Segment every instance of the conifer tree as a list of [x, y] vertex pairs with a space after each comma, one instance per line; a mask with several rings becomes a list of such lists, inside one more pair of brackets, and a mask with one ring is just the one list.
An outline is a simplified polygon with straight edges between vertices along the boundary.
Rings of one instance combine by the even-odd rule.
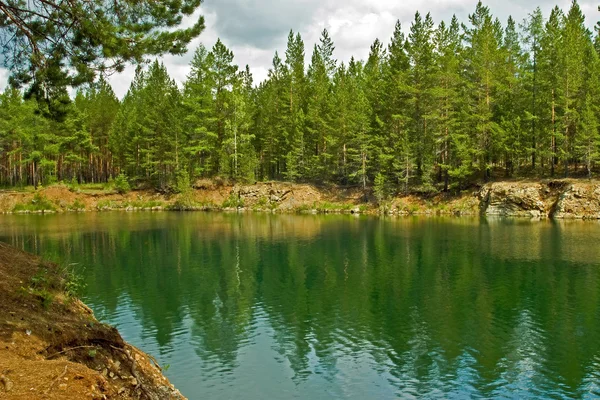
[[573, 156], [574, 148], [577, 143], [577, 129], [580, 117], [579, 112], [582, 103], [581, 92], [584, 83], [583, 79], [585, 67], [584, 62], [584, 55], [588, 40], [588, 34], [584, 24], [584, 16], [577, 2], [573, 1], [570, 9], [565, 18], [562, 36], [562, 42], [564, 70], [560, 75], [559, 83], [563, 93], [561, 124], [563, 135], [562, 145], [560, 149], [559, 157], [563, 162], [565, 178], [568, 174], [570, 162]]
[[290, 124], [289, 89], [289, 74], [287, 69], [276, 51], [272, 67], [269, 71], [268, 80], [261, 85], [258, 95], [261, 99], [261, 103], [258, 107], [258, 115], [257, 128], [260, 157], [263, 161], [262, 170], [262, 176], [272, 179], [281, 179], [285, 171], [285, 161], [290, 149], [288, 145]]
[[410, 68], [410, 61], [406, 51], [406, 41], [399, 20], [395, 27], [392, 38], [387, 51], [387, 62], [385, 66], [386, 95], [384, 100], [387, 104], [384, 120], [386, 129], [381, 141], [380, 167], [385, 173], [383, 181], [391, 183], [403, 184], [404, 192], [408, 191], [415, 167], [415, 156], [410, 135], [410, 116], [406, 113], [410, 108], [409, 103], [410, 99], [410, 87], [408, 83]]
[[89, 89], [76, 97], [75, 104], [77, 110], [85, 115], [85, 122], [86, 128], [91, 136], [92, 144], [97, 150], [90, 157], [89, 162], [90, 166], [89, 175], [85, 180], [93, 182], [106, 182], [112, 175], [112, 156], [109, 142], [112, 126], [119, 108], [119, 102], [108, 82], [102, 76], [97, 82], [91, 85]]
[[375, 147], [370, 123], [371, 119], [371, 110], [365, 88], [366, 82], [363, 65], [352, 58], [348, 67], [348, 74], [347, 89], [350, 102], [348, 146], [344, 154], [346, 158], [345, 167], [345, 172], [349, 182], [358, 182], [362, 187], [363, 191], [366, 191], [369, 173], [372, 173], [373, 161], [375, 154]]
[[213, 56], [201, 43], [195, 52], [191, 64], [191, 70], [184, 85], [183, 96], [184, 117], [183, 126], [183, 133], [186, 140], [184, 151], [189, 164], [189, 173], [192, 177], [201, 176], [208, 176], [217, 169], [219, 161], [218, 156], [215, 151], [217, 147], [217, 135], [214, 129], [216, 125], [215, 108], [213, 96], [213, 88], [215, 84], [210, 69], [213, 62]]
[[416, 161], [417, 174], [420, 181], [426, 188], [431, 188], [435, 158], [434, 133], [435, 129], [433, 115], [433, 91], [435, 84], [435, 78], [433, 42], [432, 38], [434, 24], [429, 12], [424, 19], [418, 11], [410, 28], [406, 49], [410, 64], [408, 80], [409, 98], [408, 104], [410, 111], [408, 127], [411, 133], [410, 140], [414, 147], [413, 151]]
[[489, 9], [480, 1], [477, 5], [474, 13], [468, 16], [471, 27], [463, 26], [466, 44], [465, 55], [465, 62], [466, 80], [471, 94], [470, 127], [474, 133], [476, 139], [472, 142], [478, 167], [485, 180], [490, 178], [493, 163], [500, 152], [500, 145], [503, 134], [494, 114], [494, 110], [497, 102], [498, 76], [499, 72], [502, 68], [500, 47], [502, 42], [502, 31], [500, 22], [493, 19]]
[[541, 9], [538, 6], [528, 17], [525, 21], [523, 26], [524, 34], [524, 43], [528, 48], [529, 56], [525, 66], [524, 85], [526, 89], [528, 105], [530, 106], [525, 108], [525, 117], [530, 123], [530, 127], [529, 140], [531, 148], [531, 164], [533, 169], [535, 169], [538, 156], [538, 148], [540, 117], [540, 85], [540, 77], [539, 68], [541, 47], [544, 35], [544, 21]]
[[306, 170], [305, 147], [305, 116], [304, 111], [306, 107], [306, 81], [304, 64], [305, 58], [304, 43], [299, 33], [295, 35], [290, 31], [288, 38], [285, 63], [289, 76], [287, 80], [289, 88], [289, 117], [287, 130], [289, 135], [289, 150], [286, 156], [286, 168], [285, 177], [289, 180], [297, 180], [305, 174]]
[[[383, 146], [386, 132], [387, 132], [385, 124], [386, 117], [389, 112], [386, 102], [387, 93], [386, 88], [387, 83], [385, 78], [386, 58], [385, 50], [382, 43], [377, 38], [370, 48], [370, 52], [366, 63], [364, 67], [364, 95], [367, 102], [366, 106], [368, 114], [369, 125], [366, 133], [370, 138], [369, 142], [372, 143], [372, 150], [370, 156], [369, 165], [376, 170], [382, 170], [380, 163], [385, 159], [382, 155]], [[374, 176], [367, 169], [366, 174], [365, 181]]]
[[232, 88], [235, 82], [238, 78], [238, 67], [233, 64], [234, 53], [226, 47], [219, 38], [211, 51], [212, 57], [210, 58], [211, 64], [209, 67], [213, 85], [212, 90], [214, 98], [214, 111], [215, 125], [212, 130], [216, 133], [216, 146], [213, 150], [213, 158], [220, 161], [214, 165], [213, 173], [219, 173], [224, 165], [229, 164], [229, 155], [223, 146], [227, 134], [226, 129], [228, 119], [233, 109], [231, 99]]
[[551, 12], [548, 20], [545, 25], [544, 33], [541, 39], [541, 48], [539, 56], [540, 92], [540, 133], [543, 138], [547, 138], [541, 147], [547, 151], [541, 151], [541, 155], [547, 155], [550, 166], [550, 173], [553, 177], [558, 163], [558, 144], [562, 136], [559, 127], [559, 113], [561, 109], [563, 92], [560, 83], [560, 76], [564, 70], [564, 61], [562, 41], [562, 36], [564, 15], [559, 8], [555, 7]]
[[461, 61], [460, 57], [462, 52], [460, 30], [457, 18], [454, 15], [448, 27], [442, 20], [435, 32], [433, 40], [435, 45], [436, 75], [437, 79], [433, 90], [434, 102], [433, 114], [437, 128], [435, 134], [436, 151], [439, 155], [439, 181], [443, 181], [443, 190], [448, 192], [451, 174], [460, 179], [465, 178], [459, 175], [461, 165], [470, 165], [470, 158], [456, 151], [457, 146], [468, 146], [469, 138], [460, 127], [461, 111], [464, 107], [461, 101], [463, 97], [461, 91], [463, 85], [461, 73]]
[[331, 54], [333, 50], [326, 30], [324, 32], [321, 41], [321, 46], [315, 46], [308, 72], [308, 86], [309, 94], [307, 98], [306, 131], [306, 142], [310, 156], [308, 160], [307, 177], [311, 179], [323, 180], [328, 178], [332, 161], [331, 148], [332, 115], [331, 84], [330, 76], [332, 61]]
[[504, 34], [503, 42], [500, 49], [501, 53], [501, 67], [498, 75], [497, 104], [494, 113], [499, 125], [498, 149], [504, 153], [497, 156], [504, 158], [505, 175], [510, 177], [532, 150], [525, 134], [528, 128], [524, 125], [525, 119], [524, 111], [527, 105], [522, 103], [526, 97], [522, 79], [518, 79], [524, 75], [525, 62], [514, 20], [509, 16]]

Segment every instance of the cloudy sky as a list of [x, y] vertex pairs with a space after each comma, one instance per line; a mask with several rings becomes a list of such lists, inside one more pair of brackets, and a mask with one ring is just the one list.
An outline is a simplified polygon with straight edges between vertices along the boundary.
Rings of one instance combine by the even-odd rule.
[[[199, 12], [206, 17], [206, 30], [190, 45], [188, 54], [181, 57], [165, 57], [163, 60], [171, 75], [180, 83], [184, 81], [189, 69], [188, 65], [195, 48], [200, 42], [210, 49], [218, 37], [234, 52], [236, 63], [241, 66], [249, 65], [256, 81], [262, 81], [266, 76], [276, 50], [284, 55], [288, 31], [300, 32], [305, 42], [307, 62], [310, 58], [314, 43], [318, 42], [322, 29], [327, 28], [334, 41], [336, 49], [335, 56], [339, 61], [348, 61], [352, 55], [362, 60], [367, 57], [370, 45], [377, 38], [387, 43], [393, 31], [396, 20], [400, 20], [406, 32], [417, 10], [424, 14], [430, 11], [436, 23], [442, 20], [449, 20], [455, 13], [461, 22], [467, 22], [467, 17], [475, 8], [477, 0], [266, 0], [205, 0]], [[505, 22], [510, 14], [520, 23], [535, 7], [540, 6], [546, 17], [554, 5], [559, 5], [566, 13], [572, 0], [492, 0], [484, 2], [496, 17]], [[112, 76], [110, 80], [117, 95], [121, 98], [128, 89], [134, 68], [128, 68], [124, 73]], [[591, 28], [600, 17], [597, 0], [578, 0], [586, 18], [586, 23]], [[0, 86], [5, 87], [7, 72], [0, 69]]]

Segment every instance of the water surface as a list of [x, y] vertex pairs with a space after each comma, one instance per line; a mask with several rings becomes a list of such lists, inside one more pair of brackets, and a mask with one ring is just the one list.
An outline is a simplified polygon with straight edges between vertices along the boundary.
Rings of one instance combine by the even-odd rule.
[[37, 215], [0, 216], [0, 240], [65, 263], [73, 263], [87, 282], [84, 299], [100, 319], [118, 327], [125, 339], [157, 357], [173, 383], [190, 399], [276, 399], [461, 398], [594, 398], [600, 396], [600, 223], [566, 223], [501, 220], [413, 218], [391, 220], [348, 216], [287, 216], [210, 213], [130, 213], [118, 212], [43, 216]]

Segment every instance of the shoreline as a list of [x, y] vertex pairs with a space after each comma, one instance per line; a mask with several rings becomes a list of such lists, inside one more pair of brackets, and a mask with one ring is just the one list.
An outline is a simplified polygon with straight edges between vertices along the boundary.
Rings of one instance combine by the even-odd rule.
[[59, 266], [0, 242], [0, 397], [12, 399], [68, 399], [75, 398], [98, 399], [122, 398], [127, 399], [185, 399], [163, 374], [161, 368], [153, 357], [124, 341], [117, 329], [96, 320], [91, 309], [79, 300], [73, 292], [73, 288], [82, 284], [67, 270]]
[[322, 186], [281, 182], [270, 182], [250, 184], [217, 185], [210, 181], [205, 181], [185, 194], [164, 194], [149, 190], [135, 190], [121, 195], [110, 190], [73, 189], [61, 183], [34, 191], [0, 191], [0, 214], [37, 214], [116, 211], [137, 212], [185, 211], [252, 212], [283, 214], [336, 214], [454, 216], [496, 216], [541, 219], [600, 219], [600, 180], [557, 179], [559, 180], [503, 181], [489, 183], [455, 194], [440, 193], [428, 194], [412, 194], [390, 197], [385, 200], [377, 201], [369, 189], [365, 192], [356, 187]]

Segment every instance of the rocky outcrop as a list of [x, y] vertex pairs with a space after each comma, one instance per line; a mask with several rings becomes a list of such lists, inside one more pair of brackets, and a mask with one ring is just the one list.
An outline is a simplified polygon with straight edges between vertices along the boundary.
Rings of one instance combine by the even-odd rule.
[[575, 183], [568, 186], [558, 197], [555, 207], [553, 215], [554, 218], [568, 219], [566, 218], [600, 219], [600, 184], [584, 183]]
[[231, 190], [230, 195], [238, 198], [245, 207], [265, 209], [272, 209], [276, 208], [281, 211], [293, 210], [306, 205], [311, 205], [321, 200], [322, 194], [319, 190], [311, 185], [297, 184], [274, 182], [267, 182], [265, 183], [258, 183], [251, 185], [236, 185]]
[[489, 216], [521, 217], [538, 218], [559, 218], [600, 219], [600, 184], [582, 181], [554, 180], [553, 181], [531, 182], [504, 182], [490, 183], [483, 186], [479, 193], [481, 215]]
[[545, 190], [544, 185], [537, 183], [522, 183], [500, 182], [485, 185], [481, 190], [479, 195], [480, 199], [480, 206], [483, 214], [490, 216], [525, 217], [536, 218], [545, 218], [549, 216], [550, 209], [547, 203], [543, 199]]

